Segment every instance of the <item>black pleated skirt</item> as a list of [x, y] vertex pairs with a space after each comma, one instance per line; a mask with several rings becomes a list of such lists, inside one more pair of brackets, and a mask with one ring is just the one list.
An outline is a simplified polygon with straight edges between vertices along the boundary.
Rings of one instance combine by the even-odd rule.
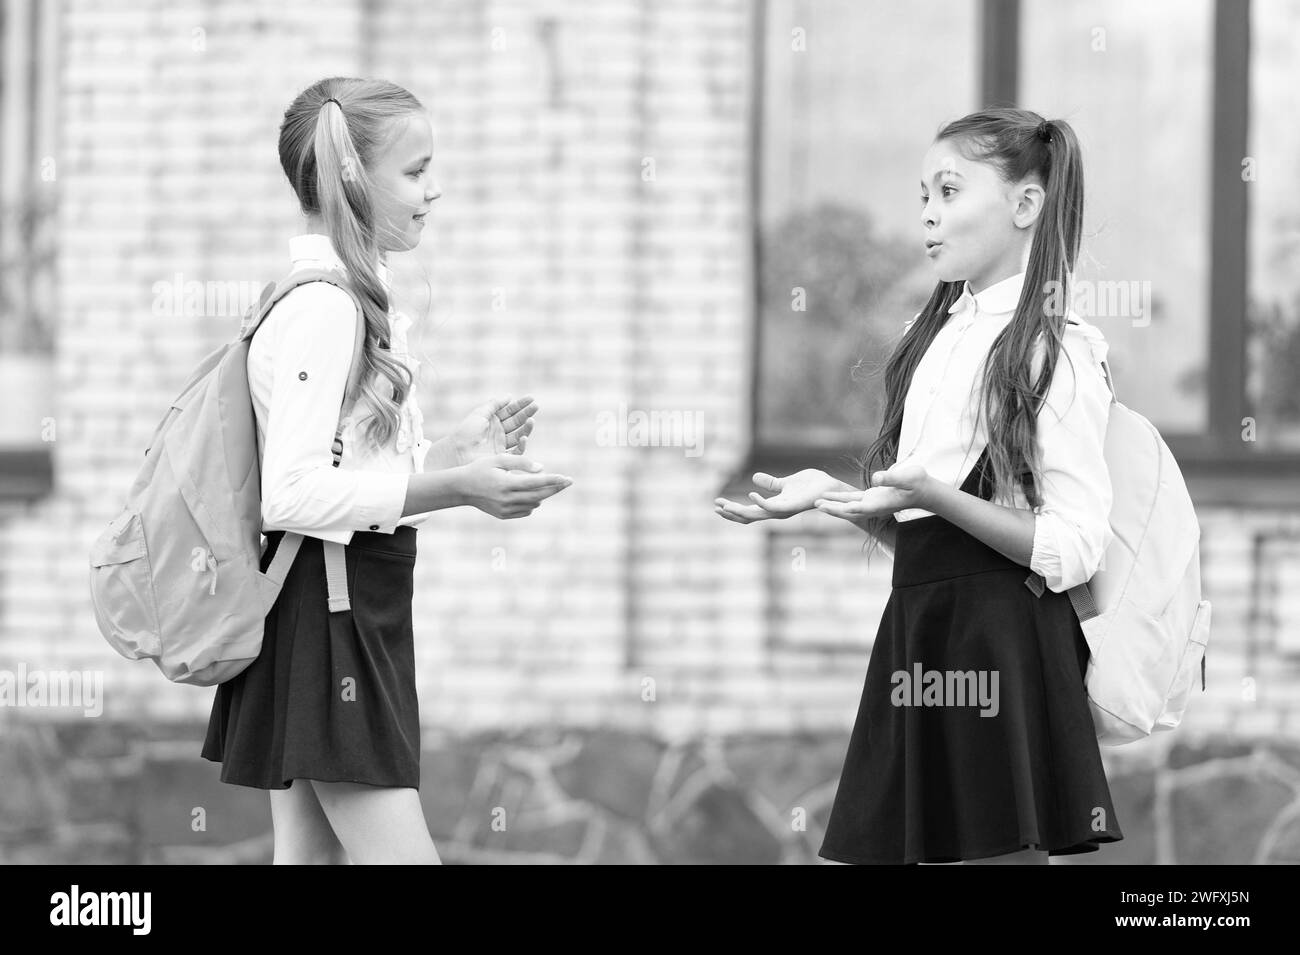
[[[1042, 589], [1039, 597], [1025, 583], [1031, 572], [938, 515], [898, 523], [891, 590], [872, 651], [858, 713], [819, 855], [833, 861], [861, 864], [941, 863], [990, 857], [1033, 848], [1057, 855], [1096, 851], [1100, 844], [1123, 839], [1112, 803], [1084, 687], [1089, 649], [1067, 594]], [[984, 453], [961, 489], [990, 499]]]
[[[350, 610], [329, 613], [322, 541], [306, 536], [266, 622], [260, 655], [246, 670], [217, 687], [201, 756], [222, 763], [221, 780], [228, 783], [264, 789], [286, 789], [298, 778], [419, 789], [420, 725], [414, 662], [412, 604], [417, 528], [403, 524], [392, 534], [357, 531], [345, 548]], [[285, 532], [271, 530], [260, 566], [266, 571]]]

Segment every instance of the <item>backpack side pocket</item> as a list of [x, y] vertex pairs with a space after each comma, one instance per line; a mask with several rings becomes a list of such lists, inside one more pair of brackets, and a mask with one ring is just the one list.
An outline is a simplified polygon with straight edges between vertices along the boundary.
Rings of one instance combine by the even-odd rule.
[[1195, 685], [1204, 679], [1204, 661], [1208, 644], [1211, 614], [1211, 602], [1201, 598], [1194, 614], [1186, 646], [1180, 662], [1176, 677], [1169, 689], [1165, 706], [1157, 721], [1155, 730], [1168, 730], [1176, 728], [1182, 720]]
[[102, 634], [118, 653], [129, 659], [158, 658], [161, 653], [158, 612], [151, 568], [140, 513], [128, 507], [97, 537], [90, 554], [90, 591], [96, 620]]

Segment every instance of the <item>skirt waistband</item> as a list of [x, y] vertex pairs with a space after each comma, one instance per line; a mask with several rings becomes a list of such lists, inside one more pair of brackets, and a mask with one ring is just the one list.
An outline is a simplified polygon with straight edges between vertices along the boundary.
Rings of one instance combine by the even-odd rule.
[[[388, 533], [365, 531], [355, 531], [345, 547], [352, 550], [380, 551], [414, 557], [417, 551], [417, 527], [413, 525], [398, 525], [393, 533]], [[277, 544], [286, 532], [282, 530], [269, 530], [265, 532], [268, 541], [268, 549], [271, 544]], [[305, 540], [303, 546], [319, 543], [320, 539], [304, 533]]]
[[895, 588], [950, 579], [995, 570], [1014, 570], [1028, 576], [1029, 569], [1000, 553], [941, 516], [932, 515], [912, 520], [898, 522], [891, 584]]

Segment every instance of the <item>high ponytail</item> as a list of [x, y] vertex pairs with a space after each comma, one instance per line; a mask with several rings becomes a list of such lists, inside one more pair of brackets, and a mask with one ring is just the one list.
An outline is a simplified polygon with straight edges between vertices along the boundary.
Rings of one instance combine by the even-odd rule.
[[[1036, 447], [1036, 419], [1054, 376], [1074, 287], [1074, 274], [1081, 244], [1084, 189], [1081, 150], [1073, 128], [1065, 120], [1047, 120], [1030, 110], [998, 106], [965, 116], [941, 128], [935, 141], [951, 140], [966, 158], [993, 164], [1004, 182], [1017, 182], [1036, 174], [1045, 188], [1044, 206], [1036, 224], [1022, 291], [1012, 319], [991, 344], [984, 372], [980, 420], [987, 422], [988, 452], [995, 496], [1019, 484], [1032, 508], [1041, 505], [1041, 469]], [[905, 398], [914, 372], [965, 287], [963, 282], [939, 282], [923, 309], [887, 361], [884, 374], [885, 410], [879, 435], [858, 460], [864, 487], [870, 487], [870, 474], [896, 464]], [[869, 557], [894, 521], [893, 515], [864, 519]]]
[[362, 433], [376, 448], [388, 445], [399, 423], [400, 409], [414, 384], [408, 367], [390, 354], [389, 297], [378, 272], [381, 248], [374, 209], [375, 188], [369, 170], [393, 131], [392, 120], [424, 109], [421, 103], [404, 88], [383, 81], [336, 77], [321, 80], [299, 94], [285, 112], [280, 130], [279, 159], [304, 215], [321, 215], [334, 248], [346, 268], [350, 284], [360, 300], [366, 324], [359, 407], [370, 413]]

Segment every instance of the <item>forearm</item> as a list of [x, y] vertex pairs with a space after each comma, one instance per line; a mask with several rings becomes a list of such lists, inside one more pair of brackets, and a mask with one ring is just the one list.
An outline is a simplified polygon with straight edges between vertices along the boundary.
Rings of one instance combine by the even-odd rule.
[[401, 516], [421, 513], [465, 505], [468, 501], [463, 491], [463, 470], [457, 466], [410, 474]]
[[457, 467], [466, 463], [462, 458], [455, 440], [453, 436], [449, 435], [431, 444], [424, 461], [424, 471], [433, 471]]
[[996, 504], [929, 478], [928, 487], [919, 507], [939, 515], [1018, 564], [1029, 567], [1032, 559], [1037, 515], [1033, 511]]

